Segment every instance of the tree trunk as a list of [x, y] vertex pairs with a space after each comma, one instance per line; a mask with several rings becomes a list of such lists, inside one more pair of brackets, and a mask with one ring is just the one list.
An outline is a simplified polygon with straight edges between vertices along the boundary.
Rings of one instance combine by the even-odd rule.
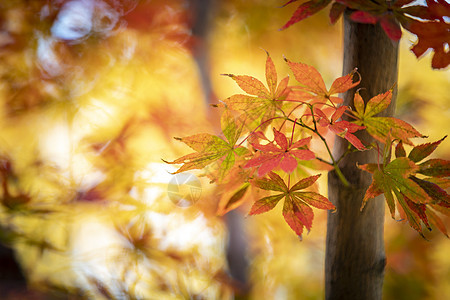
[[[328, 178], [328, 192], [330, 201], [337, 207], [336, 212], [329, 212], [328, 216], [325, 265], [326, 299], [381, 299], [385, 263], [384, 238], [383, 234], [384, 220], [384, 199], [380, 197], [370, 200], [361, 213], [360, 208], [364, 194], [371, 182], [371, 175], [357, 168], [357, 164], [361, 164], [377, 162], [377, 154], [375, 150], [355, 152], [345, 157], [340, 163], [340, 167], [344, 175], [351, 184], [350, 188], [344, 186], [334, 172], [330, 172]], [[357, 88], [364, 88], [359, 92], [366, 102], [373, 96], [388, 91], [397, 81], [397, 71], [398, 43], [390, 40], [379, 25], [358, 24], [351, 21], [348, 11], [344, 15], [344, 57], [343, 74], [347, 74], [357, 67], [362, 79], [361, 83]], [[345, 139], [337, 138], [335, 144], [334, 157], [339, 158], [346, 150], [349, 144]], [[354, 89], [344, 94], [344, 104], [353, 107]], [[374, 141], [365, 132], [357, 136], [367, 145]], [[392, 115], [395, 105], [396, 89], [394, 93], [391, 105], [384, 115]]]

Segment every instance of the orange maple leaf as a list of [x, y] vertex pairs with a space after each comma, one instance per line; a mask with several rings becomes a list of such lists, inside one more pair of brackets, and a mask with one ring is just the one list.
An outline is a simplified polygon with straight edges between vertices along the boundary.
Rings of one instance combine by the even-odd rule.
[[277, 75], [274, 63], [268, 53], [267, 54], [265, 75], [268, 88], [267, 89], [261, 81], [251, 76], [245, 75], [221, 74], [231, 78], [238, 84], [240, 88], [249, 95], [237, 94], [232, 96], [224, 100], [216, 106], [219, 107], [225, 107], [231, 110], [237, 111], [241, 111], [245, 114], [249, 121], [254, 121], [254, 124], [258, 125], [267, 121], [274, 117], [277, 110], [283, 105], [282, 101], [285, 100], [290, 90], [288, 87], [289, 76], [283, 78], [277, 86]]
[[321, 74], [313, 67], [303, 63], [298, 63], [292, 62], [285, 58], [285, 60], [293, 73], [296, 80], [300, 83], [300, 87], [292, 87], [292, 90], [289, 94], [287, 99], [291, 101], [297, 101], [301, 102], [308, 101], [312, 101], [312, 103], [325, 103], [329, 100], [333, 106], [343, 102], [342, 98], [334, 96], [335, 94], [343, 93], [359, 84], [361, 79], [354, 81], [354, 75], [357, 74], [356, 69], [349, 74], [335, 79], [329, 90], [327, 88]]

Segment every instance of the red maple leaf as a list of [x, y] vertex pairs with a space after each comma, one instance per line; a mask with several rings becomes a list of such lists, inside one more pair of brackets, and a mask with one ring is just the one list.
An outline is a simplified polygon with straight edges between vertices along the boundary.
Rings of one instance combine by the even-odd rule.
[[[258, 142], [251, 142], [253, 148], [260, 151], [261, 155], [258, 156], [248, 161], [244, 167], [247, 168], [259, 166], [258, 172], [258, 176], [263, 176], [274, 169], [280, 166], [282, 170], [288, 173], [293, 172], [297, 167], [298, 162], [297, 162], [296, 158], [303, 160], [311, 160], [315, 158], [315, 156], [313, 152], [307, 149], [298, 149], [309, 144], [311, 137], [305, 138], [293, 143], [292, 139], [288, 139], [284, 134], [274, 128], [273, 130], [274, 134], [274, 142], [264, 145], [263, 145]], [[263, 133], [259, 133], [260, 136]]]
[[[432, 68], [439, 69], [447, 67], [450, 63], [450, 52], [446, 50], [450, 35], [450, 24], [446, 19], [450, 14], [450, 5], [447, 0], [428, 0], [418, 4], [413, 0], [381, 1], [341, 0], [334, 0], [329, 14], [332, 25], [336, 22], [347, 8], [351, 13], [350, 18], [355, 22], [370, 24], [379, 24], [391, 40], [398, 41], [402, 35], [401, 26], [417, 36], [417, 42], [411, 49], [418, 59], [429, 49], [433, 49], [434, 51], [432, 62]], [[332, 0], [310, 0], [299, 5], [291, 18], [281, 29], [284, 29], [315, 14], [330, 4]], [[285, 6], [298, 0], [292, 0], [283, 5]]]
[[450, 40], [450, 24], [443, 22], [427, 22], [427, 23], [415, 21], [406, 29], [417, 35], [417, 42], [411, 49], [418, 59], [425, 54], [428, 49], [434, 49], [434, 54], [432, 60], [432, 67], [436, 69], [446, 68], [450, 63], [450, 52], [446, 50], [446, 46]]
[[359, 150], [365, 150], [366, 148], [362, 143], [353, 133], [359, 130], [365, 129], [365, 127], [346, 121], [337, 121], [343, 114], [348, 108], [347, 106], [342, 106], [335, 110], [335, 111], [331, 117], [331, 120], [329, 120], [325, 113], [319, 108], [315, 108], [315, 112], [319, 125], [327, 128], [337, 135], [347, 140], [354, 146]]
[[[316, 13], [326, 7], [331, 1], [332, 0], [313, 0], [300, 4], [298, 7], [291, 18], [280, 30], [283, 30], [300, 21], [307, 18], [312, 15]], [[284, 6], [285, 6], [293, 2], [295, 2], [298, 0], [292, 0], [283, 5]]]
[[418, 41], [411, 49], [418, 59], [429, 49], [433, 49], [434, 53], [432, 61], [432, 67], [438, 69], [447, 67], [450, 63], [450, 53], [445, 50], [447, 42], [450, 40], [450, 24], [443, 19], [449, 16], [450, 12], [450, 4], [443, 0], [426, 0], [426, 6], [420, 5], [411, 5], [412, 0], [390, 1], [382, 1], [378, 2], [374, 1], [336, 0], [338, 2], [348, 7], [357, 10], [350, 15], [352, 20], [356, 22], [374, 24], [379, 23], [391, 40], [399, 40], [402, 35], [400, 24], [409, 31], [417, 35]]

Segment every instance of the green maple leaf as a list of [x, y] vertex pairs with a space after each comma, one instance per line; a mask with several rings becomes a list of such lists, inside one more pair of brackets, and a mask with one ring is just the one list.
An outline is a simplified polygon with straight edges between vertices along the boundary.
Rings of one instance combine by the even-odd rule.
[[226, 99], [221, 103], [216, 106], [223, 107], [236, 111], [243, 111], [251, 125], [250, 126], [261, 124], [274, 117], [276, 114], [277, 109], [281, 108], [282, 102], [286, 97], [289, 92], [288, 83], [289, 77], [283, 78], [277, 87], [277, 75], [274, 63], [267, 52], [266, 67], [266, 80], [268, 88], [267, 89], [261, 81], [251, 76], [243, 75], [222, 74], [233, 79], [239, 86], [239, 87], [249, 95], [239, 94], [234, 95]]
[[[450, 161], [439, 159], [430, 159], [420, 164], [416, 164], [428, 157], [446, 137], [442, 139], [435, 142], [422, 144], [414, 147], [407, 156], [402, 142], [398, 143], [395, 150], [396, 159], [384, 166], [375, 164], [369, 164], [358, 166], [362, 169], [373, 174], [373, 180], [366, 193], [363, 200], [363, 207], [368, 200], [381, 194], [385, 195], [387, 203], [393, 219], [395, 214], [395, 207], [394, 195], [400, 205], [397, 208], [402, 218], [407, 219], [411, 226], [422, 235], [421, 221], [431, 230], [430, 223], [434, 225], [443, 233], [448, 236], [444, 223], [433, 210], [436, 210], [445, 215], [450, 216], [450, 197], [445, 190], [449, 183], [448, 177], [450, 176]], [[416, 174], [421, 174], [438, 178], [440, 180], [433, 180], [433, 178], [418, 178]]]
[[373, 180], [366, 193], [363, 200], [363, 208], [369, 199], [373, 198], [383, 193], [384, 193], [391, 213], [394, 217], [395, 209], [393, 194], [401, 193], [412, 199], [417, 203], [428, 203], [432, 200], [419, 185], [408, 177], [415, 174], [420, 169], [415, 163], [408, 158], [404, 157], [400, 157], [389, 163], [385, 166], [374, 164], [370, 164], [360, 165], [359, 168], [373, 174]]
[[238, 120], [238, 122], [229, 114], [226, 112], [222, 115], [221, 122], [222, 131], [225, 139], [212, 134], [204, 133], [198, 134], [183, 138], [174, 138], [183, 142], [197, 152], [195, 152], [181, 157], [171, 162], [164, 161], [169, 164], [183, 164], [174, 174], [183, 172], [194, 169], [201, 169], [213, 163], [217, 162], [219, 171], [219, 179], [222, 179], [225, 175], [235, 164], [235, 156], [242, 156], [248, 151], [245, 147], [235, 146], [241, 134], [243, 127], [243, 122]]
[[257, 200], [253, 205], [248, 215], [253, 215], [263, 213], [272, 210], [281, 199], [285, 198], [283, 209], [283, 215], [287, 223], [296, 234], [301, 237], [304, 226], [310, 232], [314, 215], [311, 206], [321, 209], [335, 209], [335, 206], [325, 197], [317, 193], [308, 191], [300, 191], [314, 184], [321, 174], [312, 176], [301, 180], [290, 188], [285, 183], [281, 177], [275, 173], [269, 172], [269, 178], [256, 179], [252, 181], [252, 184], [259, 188], [266, 190], [280, 192], [279, 194], [273, 195]]
[[359, 93], [355, 93], [354, 104], [356, 111], [352, 112], [356, 119], [354, 123], [361, 126], [365, 126], [368, 133], [376, 139], [384, 143], [388, 134], [393, 138], [403, 142], [404, 144], [412, 145], [412, 142], [408, 139], [416, 137], [426, 137], [421, 134], [408, 123], [399, 119], [391, 117], [380, 117], [376, 115], [388, 108], [392, 98], [392, 92], [391, 90], [387, 92], [376, 96], [369, 100], [364, 109], [364, 102]]
[[[436, 177], [450, 177], [450, 161], [441, 159], [430, 159], [426, 161], [419, 164], [419, 168], [418, 173], [429, 176]], [[422, 144], [414, 147], [409, 154], [408, 158], [417, 163], [421, 161], [434, 152], [434, 151], [439, 145], [447, 136], [435, 142]], [[401, 142], [396, 146], [396, 156], [406, 156], [406, 153]]]
[[410, 201], [420, 205], [432, 202], [432, 200], [428, 195], [414, 180], [410, 179], [410, 176], [415, 174], [420, 169], [415, 163], [408, 158], [404, 157], [400, 157], [389, 163], [385, 166], [374, 164], [369, 164], [358, 166], [362, 169], [373, 174], [373, 181], [367, 190], [363, 199], [362, 210], [368, 200], [374, 198], [379, 195], [384, 194], [392, 217], [395, 218], [395, 204], [394, 195], [400, 205], [399, 211], [401, 210], [405, 212], [411, 226], [420, 233], [422, 233], [420, 225], [415, 218], [417, 214], [413, 214], [407, 202]]

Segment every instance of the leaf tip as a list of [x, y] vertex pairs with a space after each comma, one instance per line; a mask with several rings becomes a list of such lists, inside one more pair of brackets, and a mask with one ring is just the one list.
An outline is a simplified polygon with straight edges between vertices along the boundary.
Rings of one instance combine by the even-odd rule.
[[[170, 174], [173, 175], [180, 173], [178, 170], [174, 172], [170, 172], [168, 171], [166, 172]], [[175, 164], [175, 162], [170, 162], [163, 159], [161, 159], [164, 163], [171, 164]]]
[[425, 241], [430, 242], [430, 240], [425, 237], [423, 233], [418, 231], [419, 234]]
[[390, 89], [389, 91], [392, 93], [397, 86], [398, 84], [399, 83], [395, 82], [394, 83]]
[[[175, 164], [175, 162], [165, 161], [167, 160], [161, 159], [164, 163], [169, 164]], [[169, 173], [173, 175], [173, 174], [177, 174], [175, 173], [177, 172], [173, 173], [166, 171]]]
[[360, 208], [360, 212], [362, 212], [364, 209], [369, 199], [366, 197], [364, 197], [363, 201]]
[[298, 0], [291, 0], [282, 5], [277, 8], [281, 8], [285, 7], [293, 2], [296, 2]]

